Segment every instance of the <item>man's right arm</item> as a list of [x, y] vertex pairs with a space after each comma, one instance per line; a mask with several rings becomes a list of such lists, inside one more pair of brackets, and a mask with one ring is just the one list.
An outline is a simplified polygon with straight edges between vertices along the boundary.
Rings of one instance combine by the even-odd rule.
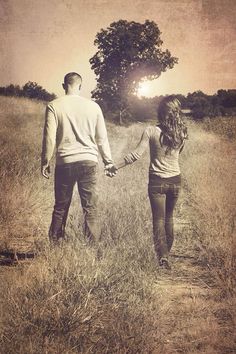
[[53, 155], [54, 150], [56, 141], [56, 137], [57, 125], [55, 114], [52, 105], [49, 104], [46, 109], [45, 120], [43, 135], [42, 151], [41, 158], [41, 171], [43, 176], [47, 178], [49, 177], [48, 174], [50, 171], [49, 163]]

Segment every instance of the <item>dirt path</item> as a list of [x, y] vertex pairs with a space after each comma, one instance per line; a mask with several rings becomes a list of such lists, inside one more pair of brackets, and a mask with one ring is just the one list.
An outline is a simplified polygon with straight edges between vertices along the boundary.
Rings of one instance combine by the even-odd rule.
[[[199, 246], [196, 231], [188, 216], [191, 212], [188, 202], [188, 192], [186, 188], [183, 192], [184, 196], [176, 212], [175, 229], [175, 241], [170, 258], [172, 263], [172, 270], [160, 275], [157, 279], [155, 286], [161, 311], [158, 315], [160, 318], [160, 328], [159, 337], [163, 343], [162, 353], [168, 354], [177, 353], [186, 353], [193, 354], [197, 353], [214, 354], [233, 353], [234, 341], [232, 334], [233, 329], [229, 331], [230, 325], [229, 318], [226, 314], [225, 309], [225, 303], [220, 300], [219, 291], [214, 283], [209, 266], [206, 261], [200, 258]], [[159, 347], [156, 354], [160, 353]]]
[[[186, 221], [181, 223], [181, 218], [176, 225], [176, 238], [171, 257], [172, 266], [172, 270], [159, 275], [154, 286], [158, 295], [158, 299], [160, 311], [158, 315], [160, 323], [160, 330], [157, 336], [163, 344], [161, 352], [166, 354], [179, 353], [206, 353], [210, 354], [217, 353], [225, 353], [225, 339], [222, 335], [224, 326], [223, 320], [216, 317], [223, 310], [224, 306], [217, 298], [217, 290], [211, 280], [211, 276], [207, 264], [202, 264], [199, 259], [194, 240], [194, 230], [189, 229], [189, 225]], [[183, 235], [188, 235], [188, 243], [183, 239]], [[160, 353], [160, 347], [155, 353]]]

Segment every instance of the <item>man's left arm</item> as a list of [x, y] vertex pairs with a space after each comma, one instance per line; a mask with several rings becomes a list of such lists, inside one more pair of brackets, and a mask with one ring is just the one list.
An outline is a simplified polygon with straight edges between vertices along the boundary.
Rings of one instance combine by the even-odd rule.
[[41, 158], [41, 171], [42, 175], [46, 178], [49, 178], [50, 168], [50, 161], [53, 155], [54, 150], [56, 142], [56, 138], [57, 126], [56, 118], [53, 107], [49, 104], [46, 109], [45, 120], [43, 135], [42, 151]]
[[99, 151], [103, 160], [104, 165], [106, 166], [113, 163], [111, 155], [111, 152], [107, 134], [107, 131], [103, 114], [99, 106], [98, 107], [97, 117], [96, 134], [96, 140]]
[[101, 108], [97, 105], [98, 112], [97, 110], [97, 115], [96, 136], [96, 140], [98, 147], [100, 153], [105, 167], [105, 174], [110, 177], [112, 177], [116, 175], [117, 171], [117, 169], [113, 162], [111, 155], [110, 145], [109, 144], [105, 122]]

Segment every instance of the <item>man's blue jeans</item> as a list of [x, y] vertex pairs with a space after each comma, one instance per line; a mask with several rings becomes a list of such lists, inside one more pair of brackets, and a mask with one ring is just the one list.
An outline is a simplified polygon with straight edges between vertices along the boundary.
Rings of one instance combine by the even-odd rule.
[[100, 227], [98, 217], [98, 207], [97, 178], [97, 163], [92, 161], [77, 161], [79, 162], [69, 163], [62, 165], [57, 165], [55, 171], [55, 202], [49, 234], [50, 238], [56, 240], [60, 238], [64, 238], [66, 222], [73, 193], [74, 184], [77, 184], [84, 216], [84, 231], [89, 241], [99, 241], [100, 235]]
[[180, 191], [181, 187], [181, 179], [179, 175], [177, 178], [161, 178], [157, 176], [150, 176], [148, 189], [150, 202], [152, 211], [153, 223], [153, 233], [154, 245], [155, 249], [158, 259], [167, 258], [172, 246], [174, 239], [173, 214]]

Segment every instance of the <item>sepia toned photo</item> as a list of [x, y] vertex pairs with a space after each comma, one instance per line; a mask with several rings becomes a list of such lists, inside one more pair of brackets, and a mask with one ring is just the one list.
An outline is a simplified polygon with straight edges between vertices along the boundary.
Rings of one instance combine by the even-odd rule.
[[214, 354], [236, 353], [236, 347], [236, 107], [236, 2], [232, 0], [116, 0], [0, 0], [0, 63], [1, 67], [0, 90], [0, 354]]

